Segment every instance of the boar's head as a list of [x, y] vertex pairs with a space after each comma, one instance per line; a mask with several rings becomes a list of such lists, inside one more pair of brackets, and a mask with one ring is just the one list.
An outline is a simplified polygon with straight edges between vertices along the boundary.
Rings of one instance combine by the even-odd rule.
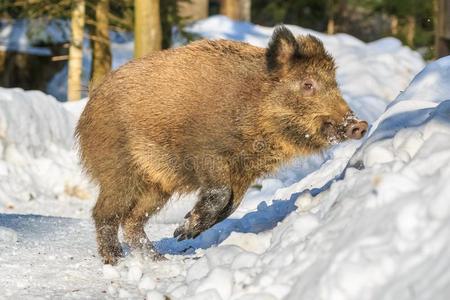
[[349, 139], [361, 139], [367, 131], [367, 122], [357, 119], [343, 98], [337, 85], [335, 71], [336, 67], [333, 59], [330, 54], [326, 52], [322, 43], [319, 39], [311, 35], [295, 37], [285, 26], [278, 26], [275, 30], [266, 52], [266, 62], [270, 80], [270, 87], [264, 102], [264, 113], [272, 129], [289, 142], [312, 152], [322, 149], [330, 145]]

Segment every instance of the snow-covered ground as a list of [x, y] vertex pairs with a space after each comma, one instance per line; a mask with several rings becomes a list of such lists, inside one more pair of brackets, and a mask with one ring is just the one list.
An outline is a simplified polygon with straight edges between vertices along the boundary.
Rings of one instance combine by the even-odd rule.
[[[88, 215], [97, 191], [82, 174], [78, 165], [71, 133], [84, 102], [62, 104], [40, 92], [0, 89], [0, 287], [5, 298], [25, 299], [46, 298], [94, 299], [119, 297], [158, 300], [165, 296], [176, 299], [447, 299], [450, 292], [450, 147], [450, 57], [431, 63], [408, 84], [425, 65], [419, 55], [390, 38], [366, 44], [345, 34], [330, 36], [314, 33], [319, 36], [336, 58], [340, 85], [346, 99], [358, 115], [369, 120], [372, 125], [367, 139], [337, 146], [321, 156], [299, 160], [277, 174], [258, 181], [262, 189], [251, 188], [238, 211], [230, 218], [215, 226], [194, 240], [178, 242], [170, 237], [181, 217], [196, 198], [192, 195], [172, 200], [166, 208], [147, 225], [147, 232], [168, 260], [159, 262], [149, 261], [140, 253], [131, 253], [116, 267], [102, 266], [96, 253], [94, 231]], [[264, 47], [272, 29], [244, 23], [232, 22], [222, 17], [213, 17], [194, 24], [190, 30], [206, 37], [239, 39]], [[297, 34], [311, 31], [292, 26], [292, 30]]]

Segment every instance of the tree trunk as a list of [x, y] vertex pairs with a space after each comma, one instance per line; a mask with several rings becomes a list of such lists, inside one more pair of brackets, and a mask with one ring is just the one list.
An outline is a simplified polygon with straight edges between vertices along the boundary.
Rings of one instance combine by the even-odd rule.
[[243, 21], [250, 22], [251, 20], [251, 0], [240, 0], [239, 3], [239, 11], [240, 11], [239, 15], [239, 19]]
[[232, 19], [236, 20], [240, 20], [249, 22], [251, 19], [251, 0], [221, 0], [220, 3], [220, 14], [224, 15]]
[[0, 74], [3, 74], [5, 71], [5, 66], [6, 58], [7, 54], [6, 49], [4, 50], [0, 50]]
[[240, 10], [239, 12], [240, 5], [239, 0], [221, 0], [220, 13], [221, 14], [235, 20], [239, 20], [240, 18]]
[[83, 38], [85, 18], [85, 0], [74, 0], [72, 5], [71, 20], [71, 39], [69, 51], [68, 72], [67, 97], [69, 101], [78, 100], [81, 98], [81, 88], [82, 66], [82, 62]]
[[135, 0], [135, 9], [134, 7], [135, 15], [135, 21], [134, 28], [135, 40], [134, 57], [141, 57], [151, 52], [160, 50], [162, 45], [162, 39], [160, 15], [160, 4], [159, 0]]
[[327, 34], [334, 34], [335, 32], [335, 26], [334, 19], [328, 19], [327, 26]]
[[433, 0], [433, 15], [434, 37], [435, 57], [436, 59], [440, 57], [440, 48], [441, 40], [440, 42], [441, 28], [440, 30], [441, 24], [441, 13], [440, 8], [441, 10], [440, 4], [440, 0]]
[[327, 34], [334, 34], [335, 32], [335, 21], [334, 17], [335, 13], [335, 5], [334, 0], [328, 0], [327, 11], [328, 16], [327, 27]]
[[408, 46], [412, 47], [414, 46], [415, 28], [415, 17], [411, 15], [407, 16], [407, 28], [406, 39]]
[[435, 18], [434, 16], [435, 36], [435, 55], [437, 59], [444, 56], [450, 55], [450, 0], [434, 0], [433, 5]]
[[178, 3], [179, 11], [179, 15], [184, 18], [185, 18], [190, 21], [194, 21], [207, 18], [208, 14], [209, 0], [192, 0], [188, 1], [179, 1]]
[[93, 47], [92, 61], [91, 84], [91, 88], [97, 84], [110, 72], [112, 59], [111, 58], [111, 52], [109, 34], [109, 23], [108, 19], [109, 9], [109, 0], [98, 0], [95, 5], [96, 10], [96, 14], [94, 36], [92, 37]]
[[391, 15], [390, 18], [390, 23], [391, 35], [396, 36], [398, 35], [398, 17], [395, 15]]
[[336, 0], [334, 3], [335, 9], [333, 12], [334, 16], [333, 19], [338, 20], [334, 25], [335, 27], [335, 32], [341, 28], [344, 31], [352, 26], [353, 23], [352, 12], [351, 4], [348, 3], [348, 0]]

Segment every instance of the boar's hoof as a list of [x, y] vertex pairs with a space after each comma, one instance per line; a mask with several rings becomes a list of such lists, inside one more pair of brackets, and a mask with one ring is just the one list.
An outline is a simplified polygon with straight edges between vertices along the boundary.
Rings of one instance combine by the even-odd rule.
[[201, 233], [210, 227], [210, 225], [205, 223], [201, 221], [200, 215], [194, 212], [191, 212], [186, 215], [187, 218], [184, 223], [177, 228], [174, 232], [174, 237], [179, 241], [187, 239], [191, 239], [196, 237]]
[[219, 187], [215, 188], [203, 189], [200, 194], [200, 199], [194, 207], [185, 217], [186, 221], [174, 231], [174, 237], [180, 240], [195, 238], [201, 233], [228, 216], [231, 211], [229, 208], [232, 204], [231, 200], [232, 192], [230, 188], [224, 187]]
[[121, 247], [119, 246], [121, 245], [117, 245], [112, 248], [108, 249], [100, 249], [100, 251], [99, 251], [102, 257], [102, 260], [104, 264], [116, 265], [119, 259], [123, 257], [123, 252]]

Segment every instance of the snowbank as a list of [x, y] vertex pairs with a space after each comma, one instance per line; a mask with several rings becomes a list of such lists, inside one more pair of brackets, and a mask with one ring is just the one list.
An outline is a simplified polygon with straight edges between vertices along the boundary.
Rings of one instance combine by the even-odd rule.
[[[29, 213], [36, 213], [46, 215], [73, 216], [86, 216], [92, 203], [86, 199], [91, 199], [94, 193], [90, 189], [87, 179], [82, 175], [74, 147], [73, 131], [78, 116], [67, 109], [50, 96], [38, 91], [25, 92], [20, 89], [8, 89], [0, 88], [0, 201], [1, 211]], [[83, 100], [76, 105], [83, 106]]]

